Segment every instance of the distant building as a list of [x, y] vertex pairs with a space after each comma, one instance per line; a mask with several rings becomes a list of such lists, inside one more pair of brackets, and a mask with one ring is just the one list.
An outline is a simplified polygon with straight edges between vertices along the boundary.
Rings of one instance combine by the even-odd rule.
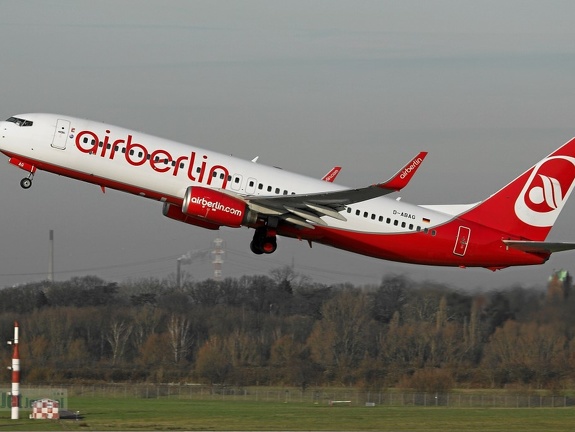
[[554, 271], [548, 280], [546, 300], [549, 302], [560, 300], [561, 301], [566, 299], [569, 297], [572, 286], [572, 278], [567, 270], [559, 269], [561, 270]]

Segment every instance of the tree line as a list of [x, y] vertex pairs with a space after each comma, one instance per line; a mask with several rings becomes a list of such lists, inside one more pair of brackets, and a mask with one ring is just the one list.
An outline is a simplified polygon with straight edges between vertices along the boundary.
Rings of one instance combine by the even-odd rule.
[[[516, 287], [486, 292], [467, 292], [432, 282], [415, 282], [404, 276], [385, 276], [378, 286], [326, 285], [317, 283], [287, 267], [274, 270], [268, 275], [246, 276], [222, 280], [187, 281], [179, 288], [169, 280], [147, 279], [115, 284], [92, 275], [61, 282], [38, 282], [0, 290], [0, 338], [11, 340], [14, 320], [20, 323], [20, 348], [23, 382], [33, 384], [76, 382], [200, 382], [217, 385], [286, 385], [293, 386], [344, 385], [380, 390], [394, 386], [432, 392], [445, 391], [453, 387], [490, 387], [522, 386], [560, 390], [573, 387], [575, 376], [575, 300], [570, 296], [547, 297], [543, 289]], [[0, 350], [0, 364], [10, 365], [11, 347], [2, 343]], [[10, 373], [6, 372], [0, 382], [10, 382]]]

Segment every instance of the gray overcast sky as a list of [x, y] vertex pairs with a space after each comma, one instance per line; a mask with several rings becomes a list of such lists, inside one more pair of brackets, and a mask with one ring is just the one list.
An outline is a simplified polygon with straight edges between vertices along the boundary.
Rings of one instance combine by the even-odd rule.
[[[0, 0], [0, 118], [24, 112], [53, 112], [99, 120], [250, 159], [259, 155], [259, 162], [318, 177], [335, 165], [344, 165], [337, 182], [350, 186], [361, 186], [386, 179], [421, 149], [431, 153], [408, 188], [400, 194], [404, 200], [422, 204], [468, 203], [481, 200], [575, 135], [575, 26], [575, 1], [338, 1], [6, 1]], [[49, 229], [55, 230], [55, 267], [57, 280], [91, 273], [113, 281], [164, 276], [175, 272], [176, 258], [189, 250], [210, 249], [214, 233], [163, 218], [160, 204], [111, 190], [103, 194], [98, 187], [39, 172], [30, 191], [23, 191], [18, 184], [24, 173], [6, 163], [0, 166], [0, 287], [45, 278], [49, 260]], [[252, 231], [224, 229], [219, 233], [226, 243], [224, 276], [267, 273], [270, 269], [294, 262], [297, 270], [320, 282], [378, 283], [386, 273], [402, 273], [419, 280], [429, 279], [462, 287], [499, 287], [514, 284], [543, 284], [554, 267], [575, 271], [575, 253], [556, 254], [545, 266], [509, 269], [495, 273], [482, 269], [445, 269], [385, 262], [317, 245], [313, 249], [293, 239], [280, 239], [278, 252], [260, 258], [248, 252]], [[550, 235], [551, 240], [574, 240], [575, 200], [571, 198]], [[184, 268], [198, 280], [212, 275], [211, 259], [200, 259]]]

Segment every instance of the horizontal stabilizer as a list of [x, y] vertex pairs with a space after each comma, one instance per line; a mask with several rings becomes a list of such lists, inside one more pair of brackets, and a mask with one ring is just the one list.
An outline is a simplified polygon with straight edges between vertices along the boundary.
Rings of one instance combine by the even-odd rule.
[[533, 253], [550, 253], [558, 252], [575, 249], [575, 243], [557, 242], [524, 241], [514, 240], [503, 240], [506, 245], [513, 248], [526, 252]]

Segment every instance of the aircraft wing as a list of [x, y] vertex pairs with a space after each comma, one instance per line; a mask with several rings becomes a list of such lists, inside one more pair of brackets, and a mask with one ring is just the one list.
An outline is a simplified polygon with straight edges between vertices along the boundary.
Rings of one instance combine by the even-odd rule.
[[313, 228], [312, 224], [327, 225], [320, 217], [327, 216], [340, 220], [345, 221], [345, 217], [339, 213], [347, 205], [368, 200], [401, 190], [407, 185], [428, 153], [421, 152], [386, 182], [385, 182], [358, 189], [348, 189], [335, 191], [306, 194], [274, 196], [246, 196], [242, 197], [247, 203], [250, 209], [266, 216], [274, 216], [289, 223], [308, 228]]
[[525, 252], [534, 253], [546, 253], [550, 254], [556, 252], [558, 252], [575, 249], [575, 243], [557, 242], [524, 241], [516, 240], [502, 240], [508, 246]]

